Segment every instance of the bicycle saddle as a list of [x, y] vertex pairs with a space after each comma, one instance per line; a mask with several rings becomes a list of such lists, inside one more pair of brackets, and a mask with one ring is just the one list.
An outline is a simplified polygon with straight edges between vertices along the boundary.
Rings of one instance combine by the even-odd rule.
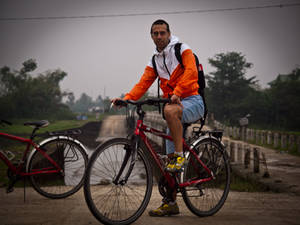
[[42, 120], [40, 121], [30, 122], [26, 122], [25, 121], [24, 126], [34, 126], [38, 128], [43, 127], [45, 127], [49, 125], [49, 122], [46, 120]]

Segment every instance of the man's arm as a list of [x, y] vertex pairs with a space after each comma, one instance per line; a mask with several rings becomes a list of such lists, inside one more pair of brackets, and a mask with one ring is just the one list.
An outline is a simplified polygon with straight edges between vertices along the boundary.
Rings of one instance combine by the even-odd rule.
[[133, 100], [137, 100], [141, 98], [146, 92], [155, 80], [157, 76], [155, 74], [154, 69], [149, 66], [148, 65], [145, 69], [144, 73], [138, 83], [132, 88], [130, 92], [125, 95], [124, 100], [129, 100], [127, 99]]

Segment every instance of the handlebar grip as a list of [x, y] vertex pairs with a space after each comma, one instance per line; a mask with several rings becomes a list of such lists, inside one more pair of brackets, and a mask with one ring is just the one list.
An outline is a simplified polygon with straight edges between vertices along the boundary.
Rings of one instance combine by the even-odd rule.
[[127, 101], [123, 100], [117, 100], [113, 103], [117, 106], [127, 106], [128, 105]]

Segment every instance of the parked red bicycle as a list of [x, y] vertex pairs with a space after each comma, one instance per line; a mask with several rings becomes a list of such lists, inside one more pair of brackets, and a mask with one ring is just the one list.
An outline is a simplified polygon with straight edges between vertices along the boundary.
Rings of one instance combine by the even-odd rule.
[[90, 210], [95, 217], [101, 222], [105, 224], [130, 224], [140, 217], [148, 205], [151, 196], [153, 183], [152, 167], [157, 165], [161, 174], [158, 185], [160, 194], [165, 197], [168, 190], [175, 190], [181, 194], [185, 203], [190, 210], [198, 216], [211, 216], [221, 209], [228, 195], [230, 186], [230, 168], [227, 154], [221, 141], [222, 135], [222, 131], [201, 131], [201, 128], [194, 129], [192, 138], [188, 144], [183, 138], [183, 148], [187, 163], [182, 172], [174, 174], [166, 171], [164, 161], [154, 149], [150, 141], [145, 134], [148, 133], [167, 139], [172, 140], [172, 138], [163, 132], [145, 125], [144, 122], [145, 111], [142, 109], [143, 105], [156, 105], [169, 102], [169, 99], [147, 99], [142, 101], [121, 100], [116, 103], [119, 105], [125, 105], [131, 104], [136, 106], [136, 112], [138, 116], [134, 133], [128, 138], [116, 138], [109, 140], [98, 147], [94, 152], [90, 158], [86, 172], [84, 186], [85, 199]]
[[[27, 178], [28, 176], [33, 187], [37, 192], [46, 197], [55, 199], [68, 197], [78, 191], [83, 184], [84, 172], [87, 165], [88, 159], [85, 147], [80, 142], [70, 136], [79, 132], [77, 131], [53, 132], [47, 133], [48, 138], [38, 144], [34, 142], [34, 138], [37, 136], [36, 131], [49, 125], [49, 121], [43, 120], [42, 121], [32, 122], [28, 122], [23, 125], [27, 126], [31, 126], [34, 128], [29, 139], [0, 132], [0, 138], [8, 139], [25, 144], [26, 146], [22, 158], [16, 162], [13, 162], [14, 154], [10, 151], [1, 150], [1, 143], [0, 146], [0, 159], [8, 166], [7, 173], [9, 180], [7, 188], [7, 193], [12, 192], [15, 184], [18, 180]], [[0, 125], [11, 125], [11, 123], [4, 120], [0, 120]]]

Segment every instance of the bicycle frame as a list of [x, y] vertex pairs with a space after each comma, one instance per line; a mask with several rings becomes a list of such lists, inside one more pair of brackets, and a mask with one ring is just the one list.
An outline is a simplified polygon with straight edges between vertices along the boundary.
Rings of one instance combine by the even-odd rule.
[[[24, 176], [29, 176], [39, 174], [59, 173], [62, 169], [60, 167], [46, 152], [39, 148], [39, 146], [35, 143], [34, 143], [32, 139], [28, 139], [12, 135], [5, 133], [0, 133], [0, 137], [5, 137], [3, 138], [14, 140], [23, 143], [27, 143], [27, 145], [20, 162], [16, 167], [0, 150], [0, 158], [8, 167], [11, 171], [17, 175]], [[53, 165], [55, 169], [51, 168], [44, 168], [44, 169], [31, 172], [27, 172], [27, 171], [23, 172], [22, 169], [24, 168], [27, 157], [29, 151], [31, 146], [33, 147], [43, 155], [46, 159], [50, 161]]]
[[[151, 145], [151, 144], [145, 133], [150, 133], [157, 136], [167, 139], [171, 141], [173, 140], [171, 136], [168, 135], [163, 132], [143, 124], [143, 119], [141, 118], [137, 120], [137, 123], [134, 134], [137, 136], [141, 138], [141, 139], [147, 147], [148, 150], [151, 154], [162, 174], [166, 179], [170, 187], [172, 188], [176, 185], [174, 180], [171, 176], [170, 173], [166, 172], [160, 162], [159, 156], [158, 155]], [[201, 165], [210, 176], [210, 177], [206, 178], [189, 181], [179, 183], [177, 187], [182, 188], [192, 185], [194, 185], [209, 181], [213, 179], [214, 179], [214, 175], [212, 171], [202, 162], [193, 149], [188, 146], [183, 137], [182, 142], [183, 140], [183, 150], [188, 152], [193, 155], [193, 156]]]

